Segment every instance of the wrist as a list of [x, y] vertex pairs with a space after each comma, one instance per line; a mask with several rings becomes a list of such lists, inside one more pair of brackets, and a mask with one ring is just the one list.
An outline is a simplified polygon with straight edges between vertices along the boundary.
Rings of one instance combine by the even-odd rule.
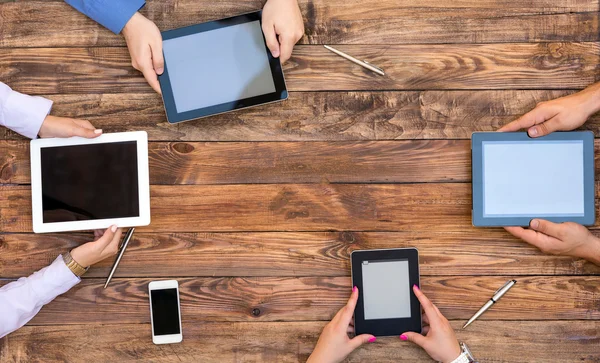
[[600, 82], [592, 85], [580, 92], [580, 96], [584, 98], [583, 103], [584, 108], [588, 118], [594, 114], [600, 111]]
[[121, 32], [126, 38], [128, 35], [129, 32], [130, 34], [131, 29], [134, 28], [138, 18], [144, 16], [137, 12], [129, 19], [129, 20], [125, 25], [122, 30]]
[[77, 247], [70, 252], [72, 258], [76, 263], [85, 268], [89, 268], [91, 266], [91, 262], [87, 259], [83, 253], [81, 253], [81, 247]]
[[600, 239], [594, 236], [591, 236], [590, 239], [586, 245], [587, 245], [585, 252], [581, 257], [599, 266], [600, 266]]

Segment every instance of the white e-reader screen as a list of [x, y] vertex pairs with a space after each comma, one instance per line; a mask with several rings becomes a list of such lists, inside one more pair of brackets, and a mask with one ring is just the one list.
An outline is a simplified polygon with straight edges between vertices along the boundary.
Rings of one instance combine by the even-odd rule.
[[362, 261], [362, 267], [363, 296], [364, 304], [364, 320], [406, 318], [411, 317], [411, 306], [410, 297], [411, 291], [409, 275], [409, 260], [383, 260], [379, 261]]
[[532, 216], [541, 217], [564, 216], [584, 216], [584, 145], [582, 140], [541, 141], [537, 140], [528, 142], [496, 141], [486, 141], [482, 142], [483, 180], [483, 213], [486, 218], [495, 216], [510, 217]]
[[239, 24], [165, 40], [162, 43], [176, 110], [180, 113], [271, 93], [276, 91], [259, 19], [251, 22]]
[[140, 216], [139, 203], [138, 160], [137, 141], [126, 141], [122, 142], [100, 143], [95, 144], [45, 147], [40, 148], [43, 222], [48, 223], [135, 217]]

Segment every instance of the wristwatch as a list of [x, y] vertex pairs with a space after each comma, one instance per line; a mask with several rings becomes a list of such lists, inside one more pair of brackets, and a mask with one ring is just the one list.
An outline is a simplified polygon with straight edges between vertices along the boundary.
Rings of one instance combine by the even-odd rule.
[[84, 274], [86, 273], [89, 268], [90, 267], [83, 267], [72, 258], [70, 251], [64, 254], [63, 255], [63, 259], [66, 265], [76, 276], [80, 277]]
[[467, 346], [464, 342], [460, 342], [460, 347], [462, 352], [460, 356], [455, 359], [452, 363], [477, 363], [471, 352]]

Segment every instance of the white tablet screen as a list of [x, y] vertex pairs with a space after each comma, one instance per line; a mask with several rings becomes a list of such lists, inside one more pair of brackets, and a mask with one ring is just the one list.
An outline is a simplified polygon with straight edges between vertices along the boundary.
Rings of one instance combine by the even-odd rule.
[[484, 215], [489, 216], [519, 217], [524, 216], [548, 217], [553, 216], [584, 216], [584, 172], [583, 141], [579, 140], [565, 141], [498, 142], [483, 141], [483, 177]]
[[275, 92], [276, 90], [262, 33], [260, 22], [256, 21], [226, 27], [163, 41], [164, 53], [176, 108], [179, 113]]
[[406, 260], [387, 260], [385, 261], [363, 261], [362, 265], [363, 295], [365, 320], [382, 319], [407, 318], [411, 316], [410, 295], [411, 291], [409, 279], [409, 262]]
[[41, 169], [43, 223], [50, 223], [119, 218], [138, 217], [139, 213], [138, 154], [136, 141], [121, 142], [80, 145], [45, 147], [40, 148]]

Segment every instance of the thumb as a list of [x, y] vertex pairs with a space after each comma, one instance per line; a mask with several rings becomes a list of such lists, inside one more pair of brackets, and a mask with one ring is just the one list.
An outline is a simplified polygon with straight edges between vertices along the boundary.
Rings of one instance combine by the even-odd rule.
[[105, 230], [104, 234], [97, 240], [94, 242], [98, 244], [103, 248], [109, 245], [110, 243], [114, 238], [115, 234], [117, 231], [117, 227], [118, 226], [114, 225]]
[[73, 135], [71, 136], [77, 136], [90, 139], [93, 138], [100, 136], [102, 132], [102, 130], [97, 130], [84, 127], [80, 125], [75, 125], [72, 130], [71, 134]]
[[352, 351], [356, 349], [362, 345], [366, 343], [371, 343], [376, 341], [376, 337], [372, 335], [368, 334], [361, 334], [351, 339], [349, 342], [350, 348], [351, 346]]
[[556, 116], [551, 119], [540, 124], [529, 128], [528, 131], [529, 136], [534, 137], [539, 137], [547, 135], [557, 130], [558, 132], [560, 125]]
[[533, 219], [530, 223], [530, 227], [534, 230], [542, 233], [552, 237], [558, 238], [560, 228], [560, 224], [553, 223], [546, 220], [540, 219]]
[[275, 28], [273, 24], [268, 25], [263, 23], [263, 31], [265, 38], [267, 46], [271, 52], [272, 56], [276, 58], [280, 56], [280, 47], [275, 30]]
[[407, 332], [400, 335], [400, 339], [405, 341], [409, 341], [423, 348], [426, 342], [426, 337], [420, 334], [413, 332]]
[[156, 74], [161, 75], [164, 71], [164, 60], [162, 48], [162, 39], [161, 41], [151, 46], [152, 58], [153, 66], [156, 73]]

